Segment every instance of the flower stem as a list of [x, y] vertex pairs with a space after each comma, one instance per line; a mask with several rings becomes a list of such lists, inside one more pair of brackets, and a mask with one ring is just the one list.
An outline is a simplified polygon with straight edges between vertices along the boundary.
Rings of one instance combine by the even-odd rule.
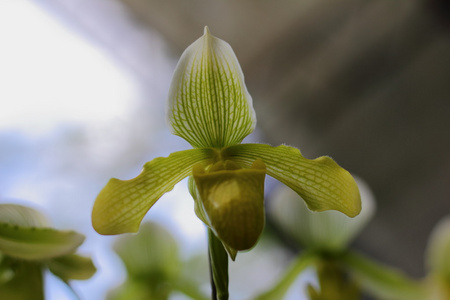
[[211, 281], [212, 296], [212, 300], [228, 300], [229, 295], [228, 288], [228, 255], [221, 242], [209, 228], [208, 229], [209, 258], [210, 265]]
[[257, 300], [261, 300], [282, 299], [286, 293], [300, 273], [313, 264], [316, 259], [315, 255], [309, 252], [305, 252], [300, 255], [296, 258], [288, 269], [286, 273], [282, 276], [272, 289], [257, 297]]

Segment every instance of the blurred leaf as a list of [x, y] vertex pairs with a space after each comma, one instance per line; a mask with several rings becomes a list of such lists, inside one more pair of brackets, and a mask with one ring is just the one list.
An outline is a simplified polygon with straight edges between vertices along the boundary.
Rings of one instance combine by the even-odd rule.
[[349, 270], [350, 274], [354, 277], [356, 281], [360, 283], [363, 289], [371, 293], [376, 297], [381, 299], [400, 300], [421, 300], [426, 299], [426, 292], [422, 284], [409, 278], [397, 270], [373, 261], [366, 257], [355, 253], [349, 252], [341, 257], [341, 261], [346, 264]]
[[84, 236], [73, 231], [60, 231], [49, 228], [23, 227], [2, 222], [0, 223], [0, 251], [9, 256], [22, 259], [31, 260], [42, 260], [68, 254], [73, 252], [81, 245], [84, 240]]
[[51, 259], [46, 263], [48, 267], [51, 272], [65, 282], [73, 279], [76, 280], [85, 280], [90, 278], [96, 273], [96, 269], [91, 259], [86, 257], [81, 256], [74, 254], [70, 254], [64, 256], [58, 257]]

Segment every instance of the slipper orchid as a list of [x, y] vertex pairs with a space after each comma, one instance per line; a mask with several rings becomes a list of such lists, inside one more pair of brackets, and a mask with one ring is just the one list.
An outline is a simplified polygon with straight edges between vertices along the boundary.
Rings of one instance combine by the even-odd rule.
[[234, 259], [237, 250], [249, 250], [256, 244], [264, 225], [264, 182], [266, 174], [280, 181], [299, 194], [312, 211], [337, 210], [351, 217], [357, 216], [361, 209], [359, 190], [352, 176], [329, 157], [321, 157], [312, 160], [304, 158], [298, 149], [287, 146], [274, 147], [263, 144], [241, 144], [242, 140], [255, 129], [256, 119], [251, 97], [247, 90], [241, 68], [235, 55], [229, 44], [211, 35], [206, 26], [203, 36], [188, 47], [182, 55], [175, 71], [169, 93], [167, 109], [167, 120], [173, 134], [180, 136], [190, 143], [194, 149], [175, 152], [164, 158], [159, 157], [145, 164], [140, 175], [130, 180], [111, 179], [98, 195], [93, 208], [92, 217], [93, 228], [99, 233], [107, 235], [138, 231], [142, 219], [155, 202], [181, 180], [189, 176], [189, 187], [195, 201], [196, 214], [220, 240]]

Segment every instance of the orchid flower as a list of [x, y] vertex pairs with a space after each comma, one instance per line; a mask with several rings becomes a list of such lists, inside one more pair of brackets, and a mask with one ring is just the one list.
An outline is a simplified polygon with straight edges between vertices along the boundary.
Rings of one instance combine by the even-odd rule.
[[[147, 212], [161, 196], [173, 189], [174, 185], [189, 176], [189, 189], [194, 199], [196, 215], [210, 228], [210, 240], [217, 238], [233, 260], [239, 251], [251, 249], [259, 239], [265, 223], [264, 204], [264, 183], [266, 174], [282, 182], [300, 195], [310, 209], [315, 211], [338, 210], [351, 217], [357, 216], [361, 209], [359, 190], [352, 176], [329, 157], [322, 157], [312, 160], [304, 158], [298, 149], [284, 145], [276, 147], [263, 144], [241, 144], [244, 138], [252, 132], [257, 124], [251, 97], [246, 87], [242, 70], [230, 45], [210, 34], [206, 26], [204, 34], [184, 51], [175, 70], [168, 97], [167, 120], [172, 133], [181, 137], [191, 144], [193, 149], [175, 152], [164, 158], [157, 158], [145, 164], [142, 171], [136, 178], [129, 180], [111, 179], [99, 194], [94, 204], [92, 215], [93, 227], [98, 233], [108, 235], [138, 231], [141, 222]], [[216, 254], [223, 258], [223, 252], [211, 252], [213, 262]], [[210, 242], [210, 249], [220, 249], [220, 245]]]
[[329, 157], [322, 157], [312, 160], [304, 158], [298, 149], [287, 146], [274, 147], [263, 144], [241, 144], [242, 140], [255, 129], [256, 119], [251, 97], [246, 88], [242, 71], [235, 55], [229, 44], [211, 35], [205, 26], [204, 35], [187, 48], [181, 57], [175, 71], [169, 93], [167, 109], [167, 120], [173, 134], [180, 136], [190, 143], [194, 149], [175, 152], [164, 158], [157, 158], [145, 164], [140, 175], [130, 180], [111, 179], [98, 196], [93, 207], [92, 218], [93, 226], [98, 233], [108, 235], [137, 231], [145, 214], [164, 193], [171, 191], [176, 183], [189, 176], [193, 178], [191, 193], [196, 194], [196, 211], [201, 220], [207, 224], [223, 243], [237, 250], [247, 250], [254, 246], [264, 226], [264, 180], [266, 174], [272, 176], [288, 186], [300, 195], [311, 210], [320, 211], [332, 209], [340, 211], [351, 217], [357, 216], [361, 208], [358, 188], [352, 176]]
[[25, 206], [13, 204], [0, 204], [0, 299], [44, 299], [43, 271], [48, 270], [70, 287], [69, 280], [87, 280], [97, 271], [91, 259], [75, 254], [76, 249], [83, 243], [85, 237], [74, 231], [64, 231], [51, 228], [47, 220], [40, 212]]

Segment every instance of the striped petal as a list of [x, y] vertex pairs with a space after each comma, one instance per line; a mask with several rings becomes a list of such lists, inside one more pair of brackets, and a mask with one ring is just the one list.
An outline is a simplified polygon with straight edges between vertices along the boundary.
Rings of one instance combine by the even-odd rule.
[[128, 232], [137, 232], [140, 224], [144, 216], [151, 207], [163, 194], [172, 190], [175, 184], [191, 174], [193, 165], [210, 160], [215, 156], [215, 149], [204, 148], [187, 150], [172, 153], [169, 157], [159, 157], [145, 164], [141, 174], [134, 179], [128, 180], [111, 179], [98, 195], [93, 207], [92, 218], [92, 223], [94, 228], [98, 233], [106, 235], [118, 234]]
[[173, 77], [169, 93], [167, 111], [167, 120], [172, 133], [185, 139], [194, 147], [215, 147], [219, 148], [240, 143], [246, 136], [252, 132], [256, 124], [256, 118], [252, 103], [252, 99], [245, 86], [243, 73], [236, 57], [229, 44], [211, 35], [206, 26], [204, 35], [187, 48], [180, 58]]
[[361, 201], [358, 187], [353, 177], [345, 170], [329, 157], [322, 157], [312, 160], [304, 158], [298, 149], [287, 146], [282, 146], [274, 147], [262, 144], [240, 144], [223, 149], [221, 154], [226, 159], [231, 159], [248, 168], [258, 157], [266, 164], [267, 170], [267, 174], [287, 185], [301, 196], [305, 201], [309, 209], [314, 211], [337, 210], [342, 212], [351, 217], [358, 215], [361, 209]]

